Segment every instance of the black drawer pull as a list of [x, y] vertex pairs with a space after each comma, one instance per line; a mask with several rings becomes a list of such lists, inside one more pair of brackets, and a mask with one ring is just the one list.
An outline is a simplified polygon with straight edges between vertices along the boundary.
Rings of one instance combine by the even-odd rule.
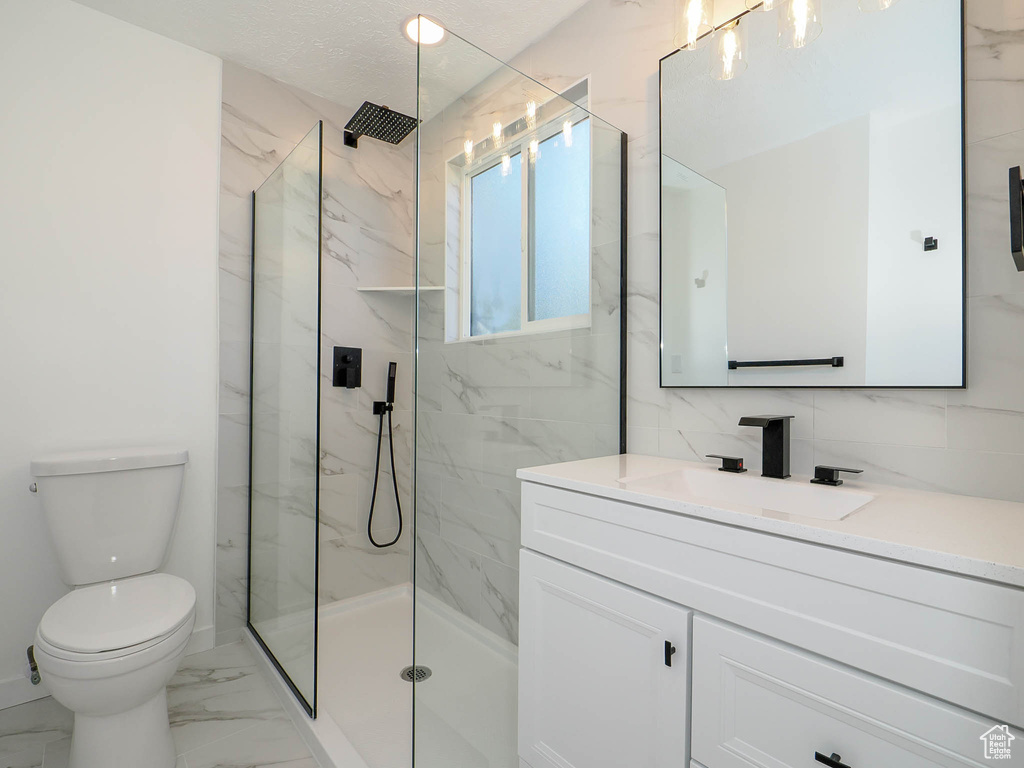
[[676, 649], [669, 640], [664, 642], [664, 662], [665, 666], [670, 667], [672, 666], [672, 656], [676, 653]]
[[851, 767], [841, 762], [841, 756], [833, 752], [830, 756], [826, 756], [816, 751], [814, 756], [815, 760], [828, 766], [831, 768], [851, 768]]

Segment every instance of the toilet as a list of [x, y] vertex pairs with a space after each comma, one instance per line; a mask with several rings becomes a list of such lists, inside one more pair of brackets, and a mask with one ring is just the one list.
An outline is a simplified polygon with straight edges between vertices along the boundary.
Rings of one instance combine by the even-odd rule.
[[63, 581], [74, 589], [46, 610], [35, 635], [35, 656], [41, 675], [56, 700], [75, 713], [69, 768], [173, 768], [176, 760], [167, 711], [166, 686], [182, 660], [195, 622], [196, 591], [187, 580], [157, 571], [164, 562], [175, 524], [188, 452], [184, 449], [140, 448], [69, 453], [36, 458], [30, 466]]

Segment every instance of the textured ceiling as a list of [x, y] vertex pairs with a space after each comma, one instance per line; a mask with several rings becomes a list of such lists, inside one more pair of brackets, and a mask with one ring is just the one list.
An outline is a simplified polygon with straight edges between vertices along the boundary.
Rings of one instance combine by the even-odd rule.
[[511, 58], [579, 8], [585, 0], [371, 0], [78, 0], [81, 4], [258, 71], [341, 104], [350, 105], [366, 99], [415, 114], [416, 49], [399, 31], [403, 21], [417, 12], [432, 16], [460, 35], [504, 61]]

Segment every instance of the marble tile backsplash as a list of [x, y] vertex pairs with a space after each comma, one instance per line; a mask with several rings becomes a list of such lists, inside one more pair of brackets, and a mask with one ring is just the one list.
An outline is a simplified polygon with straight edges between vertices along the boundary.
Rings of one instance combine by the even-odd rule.
[[875, 481], [940, 491], [1024, 501], [1024, 346], [1018, 341], [1024, 331], [1024, 275], [1016, 273], [1009, 255], [1006, 168], [1024, 162], [1024, 3], [987, 0], [966, 0], [966, 41], [969, 280], [969, 388], [963, 391], [853, 390], [712, 390], [660, 389], [658, 378], [658, 230], [658, 59], [670, 52], [675, 0], [593, 0], [514, 60], [512, 65], [555, 90], [588, 75], [592, 81], [592, 110], [629, 133], [629, 239], [628, 320], [629, 451], [700, 460], [708, 452], [738, 451], [756, 469], [760, 461], [758, 432], [736, 427], [740, 414], [784, 410], [795, 415], [793, 457], [794, 471], [809, 473], [817, 462], [863, 467]]
[[[409, 534], [392, 549], [376, 551], [365, 538], [378, 423], [371, 412], [372, 400], [383, 398], [388, 361], [399, 362], [395, 426], [396, 452], [406, 520], [411, 513], [411, 405], [413, 300], [358, 292], [358, 287], [413, 284], [413, 158], [411, 141], [398, 149], [365, 139], [356, 151], [343, 145], [342, 129], [356, 108], [334, 104], [225, 61], [224, 68], [222, 132], [220, 295], [221, 354], [217, 576], [217, 644], [235, 641], [245, 623], [247, 540], [251, 195], [320, 119], [324, 120], [321, 340], [322, 360], [320, 481], [321, 527], [320, 602], [331, 602], [407, 582], [410, 577]], [[333, 345], [363, 347], [363, 386], [359, 390], [334, 389], [330, 382]], [[392, 538], [397, 524], [389, 470], [382, 473], [375, 528], [379, 539]]]

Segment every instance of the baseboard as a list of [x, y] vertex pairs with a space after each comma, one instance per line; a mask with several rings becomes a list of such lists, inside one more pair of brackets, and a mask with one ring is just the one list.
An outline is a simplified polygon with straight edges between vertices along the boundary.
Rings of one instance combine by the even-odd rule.
[[190, 655], [209, 650], [215, 647], [215, 641], [216, 637], [215, 628], [212, 624], [206, 626], [194, 629], [186, 650], [186, 655]]
[[44, 682], [34, 686], [26, 676], [21, 676], [0, 681], [0, 710], [26, 703], [49, 696], [50, 693]]
[[369, 768], [365, 762], [337, 724], [328, 713], [321, 711], [315, 720], [308, 716], [255, 639], [247, 628], [242, 635], [242, 641], [255, 658], [258, 669], [270, 686], [282, 707], [288, 715], [309, 750], [322, 768]]

